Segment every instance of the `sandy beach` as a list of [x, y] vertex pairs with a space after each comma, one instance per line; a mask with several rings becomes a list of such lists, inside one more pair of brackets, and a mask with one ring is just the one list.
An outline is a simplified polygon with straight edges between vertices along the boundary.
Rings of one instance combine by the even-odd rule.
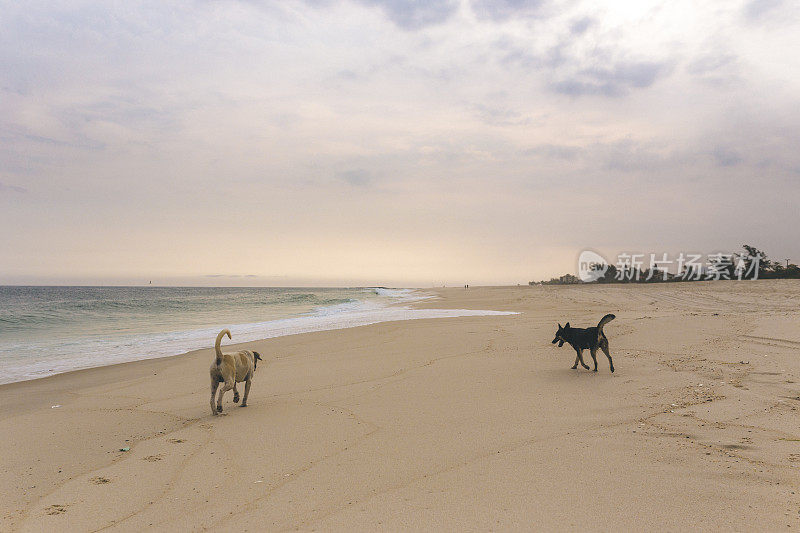
[[[365, 531], [606, 530], [792, 530], [800, 528], [800, 284], [789, 280], [619, 286], [538, 286], [437, 289], [437, 298], [416, 303], [416, 307], [509, 310], [520, 314], [404, 321], [276, 338], [244, 344], [273, 360], [256, 373], [248, 408], [240, 408], [226, 395], [225, 416], [212, 417], [208, 408], [210, 348], [182, 355], [75, 372], [0, 387], [0, 531], [244, 531], [277, 530]], [[610, 311], [618, 318], [605, 327], [617, 372], [611, 375], [604, 355], [598, 356], [599, 372], [570, 369], [575, 352], [550, 344], [558, 321], [588, 328]]]

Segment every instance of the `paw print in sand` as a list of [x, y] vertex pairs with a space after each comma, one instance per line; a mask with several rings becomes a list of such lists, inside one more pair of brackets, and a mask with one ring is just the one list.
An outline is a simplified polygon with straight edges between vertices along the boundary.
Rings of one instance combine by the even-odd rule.
[[46, 514], [51, 515], [57, 515], [66, 513], [67, 509], [66, 506], [58, 504], [53, 504], [45, 509]]

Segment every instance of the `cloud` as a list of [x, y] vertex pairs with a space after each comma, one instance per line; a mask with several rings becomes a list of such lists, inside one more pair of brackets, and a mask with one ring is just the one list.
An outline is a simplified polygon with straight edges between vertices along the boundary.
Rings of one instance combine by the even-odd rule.
[[570, 50], [571, 43], [567, 40], [561, 40], [543, 50], [533, 50], [528, 46], [516, 43], [508, 39], [502, 39], [492, 44], [493, 50], [498, 54], [500, 63], [506, 66], [517, 66], [528, 70], [555, 69], [564, 65], [578, 60]]
[[[534, 34], [535, 38], [507, 34], [493, 42], [490, 48], [500, 65], [509, 69], [514, 68], [523, 69], [544, 81], [545, 88], [552, 92], [576, 97], [591, 95], [615, 98], [625, 96], [633, 90], [648, 88], [671, 73], [673, 65], [677, 63], [679, 58], [665, 50], [656, 52], [653, 48], [632, 47], [627, 43], [622, 30], [609, 31], [599, 20], [592, 17], [568, 15], [560, 18], [551, 18], [539, 24], [541, 32]], [[598, 25], [597, 31], [588, 31]]]
[[784, 2], [784, 0], [752, 0], [746, 4], [745, 4], [743, 12], [746, 19], [750, 21], [757, 21], [763, 19], [768, 14], [781, 6]]
[[0, 193], [8, 192], [11, 193], [27, 193], [28, 191], [26, 188], [14, 185], [8, 185], [0, 182]]
[[354, 187], [364, 188], [371, 184], [372, 179], [370, 174], [366, 171], [362, 169], [354, 169], [339, 173], [336, 177], [340, 180], [345, 182]]
[[473, 110], [480, 120], [486, 124], [496, 126], [516, 126], [525, 125], [530, 123], [530, 119], [522, 113], [514, 109], [506, 107], [490, 104], [485, 104], [479, 103], [471, 106]]
[[471, 5], [476, 15], [481, 18], [490, 19], [496, 21], [504, 21], [512, 18], [537, 15], [546, 3], [546, 0], [473, 0]]
[[737, 165], [743, 161], [743, 158], [739, 155], [737, 151], [729, 148], [721, 147], [717, 147], [712, 150], [711, 155], [719, 166], [724, 167], [729, 167]]
[[736, 55], [722, 53], [720, 54], [709, 54], [700, 56], [687, 65], [686, 71], [692, 74], [703, 75], [716, 72], [730, 65], [736, 61]]
[[458, 3], [454, 0], [358, 0], [361, 4], [380, 8], [391, 21], [399, 27], [405, 30], [418, 30], [430, 26], [442, 24], [452, 17], [458, 11]]
[[740, 81], [739, 60], [737, 56], [733, 54], [724, 52], [714, 53], [699, 55], [686, 66], [686, 72], [698, 80], [710, 85], [721, 86], [728, 85], [734, 82]]
[[613, 97], [623, 96], [633, 89], [647, 88], [654, 84], [657, 79], [669, 71], [669, 64], [665, 62], [645, 61], [620, 62], [610, 68], [590, 68], [582, 70], [575, 76], [552, 83], [551, 87], [555, 92], [571, 96], [598, 95]]
[[552, 159], [562, 159], [572, 161], [579, 157], [584, 151], [582, 147], [566, 145], [546, 144], [542, 144], [524, 150], [523, 153], [539, 156]]
[[581, 35], [587, 31], [590, 27], [596, 24], [596, 20], [591, 17], [583, 17], [573, 21], [570, 25], [570, 32], [574, 35]]

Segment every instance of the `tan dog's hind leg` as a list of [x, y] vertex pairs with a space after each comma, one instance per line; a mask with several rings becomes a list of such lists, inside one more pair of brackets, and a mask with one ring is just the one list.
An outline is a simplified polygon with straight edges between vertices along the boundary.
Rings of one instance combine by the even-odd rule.
[[230, 390], [234, 387], [234, 381], [226, 381], [224, 386], [220, 389], [218, 397], [217, 406], [216, 405], [217, 412], [223, 412], [223, 405], [222, 405], [224, 393]]
[[233, 401], [234, 403], [238, 403], [240, 398], [240, 395], [238, 389], [237, 391], [236, 383], [234, 383], [233, 390], [234, 394]]
[[217, 412], [215, 408], [215, 395], [219, 385], [219, 382], [215, 379], [212, 378], [211, 385], [211, 391], [210, 404], [211, 410], [213, 415], [217, 415]]
[[251, 384], [251, 380], [252, 379], [248, 378], [245, 383], [245, 388], [241, 406], [246, 408], [247, 404], [247, 401]]

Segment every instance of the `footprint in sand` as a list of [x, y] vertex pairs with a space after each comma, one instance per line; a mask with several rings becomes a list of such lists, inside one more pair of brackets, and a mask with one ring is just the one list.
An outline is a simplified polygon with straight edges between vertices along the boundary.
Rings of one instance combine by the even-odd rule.
[[143, 460], [150, 462], [155, 462], [159, 461], [163, 459], [163, 458], [160, 454], [158, 455], [151, 455], [143, 458]]
[[723, 449], [730, 450], [747, 450], [751, 448], [751, 447], [746, 445], [740, 444], [724, 444], [721, 446]]
[[184, 439], [180, 439], [172, 438], [173, 439], [168, 439], [168, 442], [175, 444], [177, 444], [185, 442], [185, 440]]
[[67, 509], [65, 505], [54, 504], [45, 509], [47, 515], [56, 515], [66, 513]]
[[95, 484], [98, 485], [110, 483], [111, 481], [110, 479], [103, 477], [99, 476], [91, 479], [90, 481]]

